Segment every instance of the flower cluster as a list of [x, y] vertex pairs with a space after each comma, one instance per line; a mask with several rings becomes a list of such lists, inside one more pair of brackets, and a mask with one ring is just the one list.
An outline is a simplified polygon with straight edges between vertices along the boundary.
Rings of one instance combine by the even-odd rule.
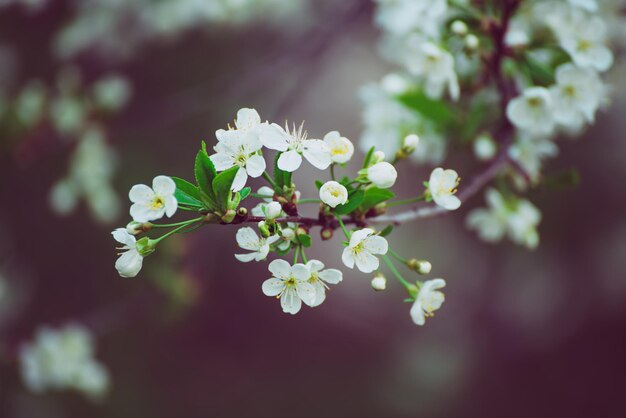
[[31, 391], [38, 393], [50, 390], [75, 390], [96, 401], [106, 395], [109, 385], [109, 376], [106, 369], [94, 357], [94, 341], [88, 330], [81, 326], [70, 324], [57, 330], [47, 327], [43, 327], [38, 330], [33, 341], [21, 347], [19, 357], [21, 368], [21, 374], [25, 384]]
[[[346, 169], [355, 152], [351, 141], [334, 130], [319, 139], [310, 138], [302, 125], [289, 127], [263, 121], [255, 109], [244, 108], [239, 110], [233, 125], [216, 131], [216, 143], [211, 154], [204, 142], [195, 159], [194, 170], [195, 184], [176, 177], [156, 176], [151, 185], [134, 185], [129, 192], [131, 223], [112, 232], [113, 238], [122, 245], [115, 265], [121, 277], [136, 277], [141, 270], [144, 258], [154, 252], [160, 241], [175, 233], [189, 231], [207, 224], [256, 224], [256, 229], [251, 226], [241, 226], [235, 235], [236, 242], [243, 251], [234, 256], [243, 263], [264, 261], [273, 253], [280, 257], [293, 253], [292, 263], [280, 258], [270, 261], [268, 268], [272, 276], [261, 285], [264, 294], [277, 297], [284, 312], [294, 314], [300, 311], [303, 303], [310, 307], [319, 306], [326, 298], [326, 290], [344, 280], [341, 270], [326, 267], [322, 261], [307, 258], [306, 249], [312, 246], [311, 228], [319, 226], [322, 240], [329, 240], [339, 228], [346, 238], [341, 258], [345, 266], [368, 274], [373, 273], [378, 284], [372, 286], [379, 291], [386, 287], [386, 280], [381, 270], [381, 258], [418, 306], [411, 313], [415, 319], [416, 310], [427, 316], [440, 306], [439, 293], [431, 294], [430, 286], [418, 281], [413, 284], [406, 280], [394, 265], [388, 254], [415, 273], [428, 275], [432, 266], [426, 261], [408, 260], [391, 250], [386, 237], [392, 230], [392, 225], [377, 231], [369, 222], [387, 211], [387, 207], [420, 201], [433, 202], [445, 210], [457, 210], [462, 202], [455, 194], [460, 179], [455, 171], [436, 167], [419, 196], [406, 200], [394, 200], [395, 195], [391, 190], [398, 177], [395, 163], [415, 151], [421, 139], [415, 134], [407, 135], [399, 152], [392, 161], [387, 161], [385, 153], [372, 147], [368, 152], [356, 175], [339, 177], [335, 173], [337, 167]], [[304, 199], [296, 189], [293, 176], [305, 161], [315, 169], [327, 171], [330, 179], [316, 182], [320, 198]], [[153, 223], [180, 211], [196, 212], [198, 217], [170, 224]], [[317, 202], [319, 208], [316, 218], [300, 216], [301, 205]], [[168, 232], [157, 238], [135, 236], [161, 228], [170, 228]], [[248, 184], [255, 178], [262, 178], [268, 185], [260, 187], [255, 194]], [[241, 205], [247, 198], [258, 199], [258, 203], [249, 209]], [[272, 165], [265, 161], [267, 152], [275, 153]], [[422, 326], [424, 320], [413, 320]]]

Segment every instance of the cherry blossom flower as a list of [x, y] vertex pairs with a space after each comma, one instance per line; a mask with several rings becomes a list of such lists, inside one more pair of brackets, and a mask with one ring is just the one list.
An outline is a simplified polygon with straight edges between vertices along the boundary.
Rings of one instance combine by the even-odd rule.
[[352, 233], [348, 247], [345, 248], [342, 255], [342, 260], [347, 267], [354, 268], [355, 264], [360, 271], [366, 273], [370, 273], [379, 268], [379, 261], [376, 255], [383, 255], [387, 253], [388, 249], [388, 244], [386, 239], [374, 234], [374, 230], [369, 228], [365, 228]]
[[176, 188], [174, 181], [169, 177], [160, 175], [154, 178], [152, 188], [142, 184], [136, 185], [132, 187], [129, 193], [129, 199], [133, 204], [130, 209], [130, 214], [135, 221], [140, 222], [147, 222], [160, 219], [165, 215], [169, 217], [173, 216], [177, 209], [178, 203], [174, 195]]
[[296, 264], [292, 266], [286, 261], [281, 259], [273, 260], [269, 265], [268, 269], [274, 276], [266, 281], [262, 284], [262, 291], [267, 296], [280, 298], [281, 306], [285, 313], [295, 314], [300, 311], [303, 302], [310, 306], [314, 304], [316, 300], [316, 291], [313, 285], [309, 283], [311, 273], [308, 267], [303, 264]]

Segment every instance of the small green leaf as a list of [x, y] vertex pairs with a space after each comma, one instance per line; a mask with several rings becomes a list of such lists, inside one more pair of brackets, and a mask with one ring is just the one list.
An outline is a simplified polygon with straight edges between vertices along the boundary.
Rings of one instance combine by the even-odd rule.
[[311, 247], [312, 243], [312, 239], [310, 235], [306, 234], [300, 234], [302, 235], [298, 235], [298, 240], [303, 247], [307, 248]]
[[334, 212], [339, 215], [343, 215], [348, 214], [352, 212], [356, 209], [362, 204], [365, 194], [364, 190], [357, 190], [349, 196], [348, 202], [343, 205], [340, 205], [335, 208]]
[[250, 194], [251, 192], [251, 188], [249, 187], [245, 187], [239, 192], [241, 199], [241, 201], [245, 200]]
[[534, 58], [528, 53], [523, 57], [526, 58], [522, 61], [522, 65], [524, 65], [526, 70], [533, 81], [535, 83], [542, 86], [548, 86], [554, 84], [555, 78], [554, 71]]
[[394, 226], [390, 224], [381, 231], [378, 235], [382, 237], [388, 236], [393, 230], [394, 228]]
[[274, 180], [276, 187], [275, 192], [281, 196], [283, 192], [283, 188], [285, 185], [285, 172], [278, 167], [278, 161], [282, 153], [278, 152], [276, 156], [274, 162], [273, 172]]
[[395, 194], [391, 191], [387, 189], [383, 189], [375, 187], [371, 187], [366, 190], [363, 200], [361, 205], [363, 209], [367, 210], [375, 206], [380, 203], [384, 202], [395, 197]]
[[363, 165], [363, 168], [367, 168], [368, 167], [373, 155], [374, 151], [375, 151], [375, 147], [371, 147], [368, 151], [365, 157]]
[[216, 207], [216, 202], [215, 195], [212, 188], [212, 183], [216, 176], [216, 170], [206, 151], [206, 144], [202, 141], [202, 148], [196, 156], [194, 171], [195, 177], [200, 193], [201, 200], [209, 207]]
[[398, 97], [398, 100], [405, 106], [418, 112], [425, 117], [442, 126], [447, 124], [455, 119], [455, 115], [451, 108], [444, 102], [440, 100], [435, 100], [429, 97], [421, 91], [412, 91]]
[[236, 175], [240, 168], [239, 166], [234, 166], [220, 173], [213, 179], [212, 188], [218, 208], [222, 210], [228, 209], [231, 198], [231, 189]]
[[200, 192], [196, 186], [186, 180], [175, 177], [171, 177], [176, 185], [175, 197], [179, 204], [196, 207], [203, 207], [201, 200]]

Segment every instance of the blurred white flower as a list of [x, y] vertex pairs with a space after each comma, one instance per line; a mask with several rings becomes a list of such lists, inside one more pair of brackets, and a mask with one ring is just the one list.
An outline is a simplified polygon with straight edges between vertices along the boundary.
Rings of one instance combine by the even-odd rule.
[[296, 264], [292, 266], [284, 260], [278, 259], [273, 261], [269, 264], [268, 269], [274, 276], [266, 281], [262, 284], [262, 291], [267, 296], [280, 298], [281, 306], [285, 313], [295, 314], [300, 311], [303, 302], [310, 306], [314, 304], [316, 300], [316, 290], [309, 282], [311, 275], [309, 268], [303, 264]]
[[386, 239], [374, 234], [375, 231], [369, 228], [365, 228], [352, 233], [349, 244], [344, 250], [342, 254], [342, 260], [345, 265], [350, 268], [354, 268], [355, 264], [360, 271], [366, 273], [370, 273], [379, 268], [379, 261], [376, 255], [383, 255], [387, 253], [388, 249], [388, 244]]
[[265, 259], [269, 253], [270, 246], [281, 238], [277, 235], [273, 235], [267, 238], [259, 237], [255, 231], [249, 227], [243, 227], [238, 230], [236, 236], [237, 244], [243, 249], [251, 251], [250, 253], [242, 254], [235, 254], [236, 259], [242, 262], [261, 261]]
[[40, 393], [49, 390], [77, 390], [92, 399], [97, 400], [106, 394], [109, 386], [109, 377], [105, 368], [94, 359], [94, 344], [92, 336], [88, 330], [78, 325], [67, 325], [58, 330], [42, 327], [37, 330], [34, 341], [26, 344], [20, 348], [19, 357], [22, 378], [28, 389], [36, 393]]
[[460, 180], [456, 171], [449, 169], [437, 168], [432, 171], [430, 177], [428, 187], [433, 200], [437, 205], [447, 210], [457, 210], [461, 205], [461, 201], [458, 197], [454, 195], [456, 193]]
[[334, 181], [328, 181], [322, 185], [319, 191], [320, 198], [322, 202], [333, 208], [339, 205], [342, 205], [346, 203], [348, 199], [348, 192], [346, 188], [338, 182]]
[[343, 276], [341, 271], [336, 269], [324, 269], [324, 265], [321, 261], [315, 260], [310, 260], [306, 265], [310, 272], [310, 277], [308, 281], [313, 287], [315, 291], [315, 299], [309, 306], [314, 307], [319, 306], [326, 299], [326, 289], [328, 288], [328, 284], [337, 284], [343, 280]]
[[346, 163], [351, 159], [354, 153], [354, 147], [352, 143], [349, 139], [342, 137], [338, 131], [332, 131], [324, 136], [323, 140], [327, 145], [330, 151], [330, 157], [332, 162], [341, 164]]
[[278, 167], [283, 171], [292, 172], [296, 170], [300, 167], [303, 156], [315, 167], [324, 171], [331, 163], [331, 155], [329, 147], [324, 141], [316, 139], [307, 139], [307, 132], [303, 130], [303, 124], [297, 129], [294, 127], [291, 133], [288, 132], [288, 125], [284, 129], [277, 124], [273, 124], [261, 133], [260, 139], [263, 145], [270, 149], [272, 149], [282, 152], [277, 163]]
[[521, 95], [509, 102], [506, 110], [507, 116], [513, 125], [522, 130], [536, 136], [547, 136], [553, 133], [555, 124], [554, 117], [554, 107], [550, 93], [546, 88], [540, 87], [529, 87]]
[[160, 219], [165, 215], [169, 217], [173, 216], [177, 209], [178, 203], [174, 195], [176, 188], [174, 181], [169, 177], [161, 175], [153, 178], [152, 189], [146, 185], [141, 184], [133, 186], [129, 193], [129, 198], [132, 203], [130, 210], [130, 214], [135, 221], [140, 222], [147, 222]]
[[425, 318], [434, 316], [434, 311], [440, 309], [445, 299], [444, 294], [438, 290], [446, 286], [446, 281], [440, 278], [432, 279], [421, 284], [415, 300], [411, 308], [410, 313], [412, 319], [415, 324], [421, 326], [425, 324]]
[[473, 142], [473, 148], [474, 154], [478, 160], [485, 161], [492, 159], [496, 155], [497, 149], [497, 145], [491, 136], [487, 134], [482, 134]]
[[411, 33], [419, 33], [434, 38], [439, 37], [444, 22], [447, 15], [448, 7], [446, 0], [376, 0], [378, 4], [375, 19], [376, 23], [386, 31], [393, 35], [407, 35]]
[[142, 268], [143, 258], [138, 249], [136, 238], [124, 228], [118, 228], [112, 232], [114, 239], [120, 243], [124, 244], [124, 246], [117, 249], [121, 251], [119, 257], [116, 261], [115, 266], [120, 276], [126, 278], [131, 278], [136, 276]]
[[594, 12], [597, 11], [598, 7], [596, 0], [568, 0], [569, 3], [574, 6], [582, 8], [590, 12]]
[[423, 80], [425, 93], [433, 99], [441, 99], [447, 87], [450, 97], [454, 100], [458, 100], [460, 94], [460, 90], [457, 76], [454, 66], [454, 58], [450, 53], [432, 42], [426, 41], [419, 37], [411, 37], [407, 43], [409, 48], [405, 58], [405, 64], [408, 71]]
[[397, 178], [397, 172], [394, 166], [387, 162], [383, 161], [377, 163], [370, 167], [366, 169], [367, 175], [367, 179], [371, 182], [376, 186], [380, 188], [389, 188], [393, 186]]
[[568, 63], [558, 67], [556, 71], [556, 85], [552, 86], [550, 90], [554, 104], [554, 116], [557, 123], [564, 126], [569, 132], [578, 132], [583, 126], [585, 122], [589, 123], [593, 123], [595, 119], [595, 113], [605, 98], [606, 90], [597, 73], [591, 69], [580, 68]]
[[527, 137], [521, 136], [508, 150], [509, 157], [518, 162], [530, 178], [532, 182], [537, 182], [540, 176], [543, 160], [551, 157], [555, 157], [558, 153], [558, 148], [554, 142], [548, 139]]

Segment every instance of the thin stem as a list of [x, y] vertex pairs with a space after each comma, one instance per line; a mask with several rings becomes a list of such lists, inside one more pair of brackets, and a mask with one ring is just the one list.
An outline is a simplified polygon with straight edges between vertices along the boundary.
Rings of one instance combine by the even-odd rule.
[[335, 164], [333, 162], [330, 167], [330, 172], [331, 178], [334, 182], [336, 179], [334, 169], [335, 168]]
[[322, 201], [319, 199], [301, 199], [297, 201], [298, 204], [303, 203], [301, 204], [314, 203], [319, 203]]
[[251, 193], [250, 196], [255, 198], [262, 199], [273, 199], [273, 196], [269, 195], [260, 194], [256, 193]]
[[190, 224], [204, 218], [204, 216], [202, 217], [193, 219], [169, 224], [152, 224], [150, 225], [154, 228], [162, 228], [175, 227], [177, 226]]
[[350, 239], [350, 235], [343, 221], [339, 215], [335, 214], [334, 214], [343, 232], [347, 239]]
[[265, 180], [272, 186], [272, 188], [276, 189], [277, 188], [275, 183], [271, 177], [267, 172], [268, 171], [264, 171], [262, 175]]
[[407, 204], [410, 204], [422, 201], [426, 198], [422, 195], [423, 196], [420, 196], [408, 199], [389, 202], [387, 203], [387, 207], [392, 207], [399, 206]]
[[388, 250], [389, 254], [396, 259], [402, 263], [406, 264], [407, 263], [407, 259], [401, 256], [392, 249], [390, 247]]
[[303, 263], [307, 264], [308, 262], [308, 260], [305, 254], [305, 251], [303, 246], [300, 246]]
[[293, 265], [297, 264], [299, 256], [301, 246], [297, 246], [295, 249]]
[[162, 236], [154, 240], [155, 244], [176, 233], [186, 227], [196, 222], [201, 221], [205, 217], [201, 217], [193, 220], [191, 220], [168, 232]]
[[401, 275], [387, 255], [382, 255], [383, 259], [393, 274], [396, 278], [407, 290], [411, 290], [411, 284], [406, 281]]

